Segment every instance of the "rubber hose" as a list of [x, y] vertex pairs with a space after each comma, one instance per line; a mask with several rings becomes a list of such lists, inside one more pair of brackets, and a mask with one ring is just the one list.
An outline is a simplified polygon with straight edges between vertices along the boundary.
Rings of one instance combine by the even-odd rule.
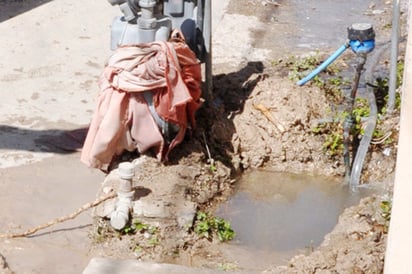
[[[351, 172], [350, 181], [350, 187], [352, 191], [356, 191], [359, 185], [361, 173], [366, 155], [375, 129], [377, 117], [377, 110], [376, 99], [374, 93], [373, 87], [367, 85], [366, 92], [366, 96], [369, 102], [370, 110], [370, 114], [367, 120], [363, 136], [359, 145], [353, 164]], [[367, 67], [369, 68], [365, 73], [365, 78], [366, 82], [372, 82], [373, 76], [373, 71], [382, 53], [388, 48], [388, 44], [386, 44], [368, 58], [368, 63]]]

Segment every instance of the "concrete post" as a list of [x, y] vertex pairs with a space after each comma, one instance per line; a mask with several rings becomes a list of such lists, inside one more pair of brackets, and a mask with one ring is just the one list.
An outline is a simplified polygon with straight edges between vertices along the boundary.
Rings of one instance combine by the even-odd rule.
[[409, 1], [408, 8], [409, 13], [408, 24], [408, 36], [405, 60], [405, 66], [403, 80], [400, 125], [400, 133], [398, 145], [398, 150], [395, 179], [393, 203], [385, 260], [384, 274], [407, 274], [412, 273], [412, 262], [411, 258], [412, 238], [412, 143], [412, 49], [412, 29], [409, 24], [411, 23], [411, 15], [412, 1]]

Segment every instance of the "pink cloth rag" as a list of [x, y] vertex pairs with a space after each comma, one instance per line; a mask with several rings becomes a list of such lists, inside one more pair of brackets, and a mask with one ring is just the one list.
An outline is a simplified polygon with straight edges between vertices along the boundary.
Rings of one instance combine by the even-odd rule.
[[[136, 45], [119, 47], [109, 59], [100, 79], [100, 92], [96, 108], [83, 147], [80, 160], [90, 167], [106, 169], [116, 154], [120, 154], [125, 150], [143, 152], [153, 147], [159, 160], [165, 160], [170, 151], [183, 140], [188, 124], [195, 128], [195, 113], [201, 104], [201, 71], [200, 64], [195, 55], [187, 45], [180, 32], [174, 32], [170, 40]], [[147, 103], [143, 96], [143, 92], [153, 92], [153, 104], [158, 115], [167, 122], [177, 125], [180, 129], [170, 144], [166, 143], [150, 111]]]

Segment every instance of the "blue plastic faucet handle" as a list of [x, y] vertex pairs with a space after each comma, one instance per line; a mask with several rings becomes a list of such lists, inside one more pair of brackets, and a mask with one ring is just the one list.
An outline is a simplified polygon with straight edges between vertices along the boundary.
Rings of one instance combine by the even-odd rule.
[[372, 51], [374, 49], [375, 45], [375, 40], [360, 41], [358, 40], [352, 40], [348, 42], [353, 52], [357, 54], [362, 53], [368, 53]]
[[374, 49], [375, 45], [375, 33], [372, 24], [366, 23], [354, 23], [347, 29], [348, 35], [349, 44], [353, 52], [357, 54], [362, 53], [369, 53]]
[[336, 59], [349, 47], [351, 47], [352, 51], [357, 54], [366, 54], [370, 52], [374, 49], [375, 45], [375, 33], [371, 24], [367, 23], [353, 23], [348, 29], [348, 38], [349, 42], [344, 44], [325, 61], [314, 70], [308, 75], [304, 78], [298, 81], [296, 85], [302, 86], [313, 78], [322, 71]]

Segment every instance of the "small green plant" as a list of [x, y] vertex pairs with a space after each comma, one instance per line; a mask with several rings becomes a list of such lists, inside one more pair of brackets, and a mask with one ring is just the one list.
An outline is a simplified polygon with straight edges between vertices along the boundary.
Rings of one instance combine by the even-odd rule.
[[[387, 78], [377, 78], [373, 85], [375, 93], [376, 101], [379, 113], [383, 115], [387, 115], [387, 106], [389, 98], [389, 79]], [[401, 102], [401, 96], [400, 92], [396, 92], [395, 95], [394, 110], [400, 110]], [[402, 79], [398, 79], [398, 81], [402, 81]], [[401, 82], [396, 85], [401, 85]]]
[[[341, 90], [341, 86], [347, 82], [342, 77], [337, 75], [340, 71], [337, 65], [331, 64], [320, 74], [315, 76], [310, 82], [315, 86], [323, 90], [329, 100], [336, 103], [340, 103], [343, 99], [342, 91]], [[289, 69], [288, 78], [293, 81], [296, 81], [301, 79], [320, 65], [323, 61], [318, 53], [303, 57], [297, 57], [293, 56], [288, 58], [288, 60], [283, 64]]]
[[397, 83], [396, 87], [400, 87], [401, 86], [403, 81], [404, 67], [404, 61], [398, 61], [397, 66]]
[[[346, 116], [351, 115], [351, 120], [353, 124], [351, 128], [351, 135], [353, 139], [364, 135], [364, 119], [370, 116], [370, 107], [367, 99], [357, 97], [350, 113], [344, 112], [337, 113], [330, 122], [320, 124], [311, 130], [315, 134], [320, 134], [324, 136], [324, 142], [323, 146], [325, 151], [332, 157], [339, 156], [343, 153], [344, 146], [343, 133], [343, 127]], [[374, 146], [387, 146], [393, 144], [394, 140], [390, 136], [391, 133], [386, 129], [382, 120], [387, 112], [386, 108], [388, 100], [388, 78], [377, 78], [373, 85], [378, 109], [378, 118], [376, 122], [376, 126], [372, 136]], [[325, 80], [313, 78], [312, 82], [322, 90], [324, 91], [327, 98], [330, 102], [338, 105], [342, 103], [344, 99], [342, 91], [343, 86], [349, 85], [349, 81], [337, 75], [338, 71], [334, 69], [327, 73], [327, 76], [321, 76]], [[316, 58], [312, 57], [302, 61], [290, 63], [292, 79], [300, 78], [303, 69], [309, 69], [312, 65], [317, 66]], [[397, 65], [397, 87], [402, 86], [402, 79], [404, 68], [404, 61], [399, 61]], [[399, 92], [395, 92], [395, 110], [399, 110], [401, 103], [401, 97]]]
[[323, 149], [332, 157], [342, 155], [344, 146], [343, 139], [343, 123], [345, 119], [348, 114], [346, 112], [342, 112], [335, 115], [335, 116], [331, 122], [322, 123], [312, 129], [313, 134], [321, 134], [325, 136], [325, 139], [323, 145]]
[[364, 134], [364, 130], [362, 124], [362, 120], [370, 115], [370, 109], [369, 104], [367, 99], [359, 97], [355, 99], [355, 103], [353, 108], [352, 111], [352, 116], [354, 125], [353, 128], [353, 135], [362, 135]]
[[216, 166], [213, 161], [211, 164], [210, 162], [210, 171], [213, 173], [215, 173], [217, 170]]
[[390, 23], [388, 23], [384, 25], [381, 27], [384, 29], [391, 29], [392, 28], [392, 24]]
[[222, 218], [218, 217], [211, 216], [205, 212], [198, 212], [196, 218], [196, 223], [194, 229], [195, 233], [197, 233], [201, 237], [211, 240], [215, 234], [218, 236], [219, 241], [223, 242], [231, 240], [235, 237], [235, 233], [231, 227], [230, 223]]
[[382, 218], [383, 218], [385, 223], [384, 224], [385, 232], [389, 231], [388, 230], [391, 217], [392, 203], [392, 201], [390, 200], [385, 200], [380, 202], [380, 214]]
[[137, 219], [134, 219], [122, 229], [118, 232], [123, 235], [130, 234], [135, 234], [139, 232], [143, 232], [149, 229], [150, 228], [148, 225], [141, 222]]
[[233, 271], [238, 269], [238, 266], [236, 264], [230, 263], [221, 263], [218, 265], [218, 269], [222, 271]]
[[[289, 57], [286, 63], [286, 67], [290, 69], [289, 76], [289, 80], [295, 81], [301, 79], [308, 73], [312, 71], [320, 65], [323, 61], [321, 57], [317, 51], [316, 53], [303, 57], [299, 57], [293, 56]], [[339, 70], [335, 64], [332, 64], [326, 68], [323, 72], [328, 75], [336, 75]], [[311, 80], [317, 85], [324, 84], [324, 81], [320, 79], [320, 77], [316, 76]]]
[[324, 143], [323, 146], [326, 151], [328, 151], [329, 155], [332, 156], [341, 155], [343, 151], [344, 146], [343, 141], [343, 135], [340, 133], [338, 133], [334, 132], [334, 133], [327, 135]]
[[148, 243], [150, 246], [156, 246], [160, 242], [157, 236], [158, 235], [152, 235], [149, 240]]
[[[320, 59], [318, 52], [317, 54], [307, 56], [302, 58], [301, 58], [294, 56], [289, 57], [285, 65], [290, 69], [289, 76], [288, 76], [290, 80], [295, 81], [296, 81], [304, 77], [304, 74], [309, 72], [316, 68], [321, 62]], [[316, 81], [320, 78], [317, 75], [312, 81]]]
[[[343, 133], [344, 129], [343, 127], [345, 119], [349, 114], [344, 111], [343, 112], [337, 113], [331, 122], [327, 123], [323, 123], [313, 128], [312, 131], [315, 134], [323, 134], [325, 139], [323, 146], [326, 152], [331, 156], [338, 156], [342, 154], [344, 146]], [[363, 124], [365, 118], [369, 117], [370, 113], [370, 108], [368, 100], [364, 98], [356, 97], [352, 110], [351, 115], [352, 122], [351, 135], [355, 137], [364, 135], [364, 128]], [[375, 139], [379, 139], [385, 136], [386, 132], [380, 129], [381, 119], [382, 116], [378, 116], [377, 122], [377, 126], [376, 126], [372, 136]], [[390, 138], [385, 138], [385, 142], [381, 143], [384, 145], [388, 145], [394, 141]]]

